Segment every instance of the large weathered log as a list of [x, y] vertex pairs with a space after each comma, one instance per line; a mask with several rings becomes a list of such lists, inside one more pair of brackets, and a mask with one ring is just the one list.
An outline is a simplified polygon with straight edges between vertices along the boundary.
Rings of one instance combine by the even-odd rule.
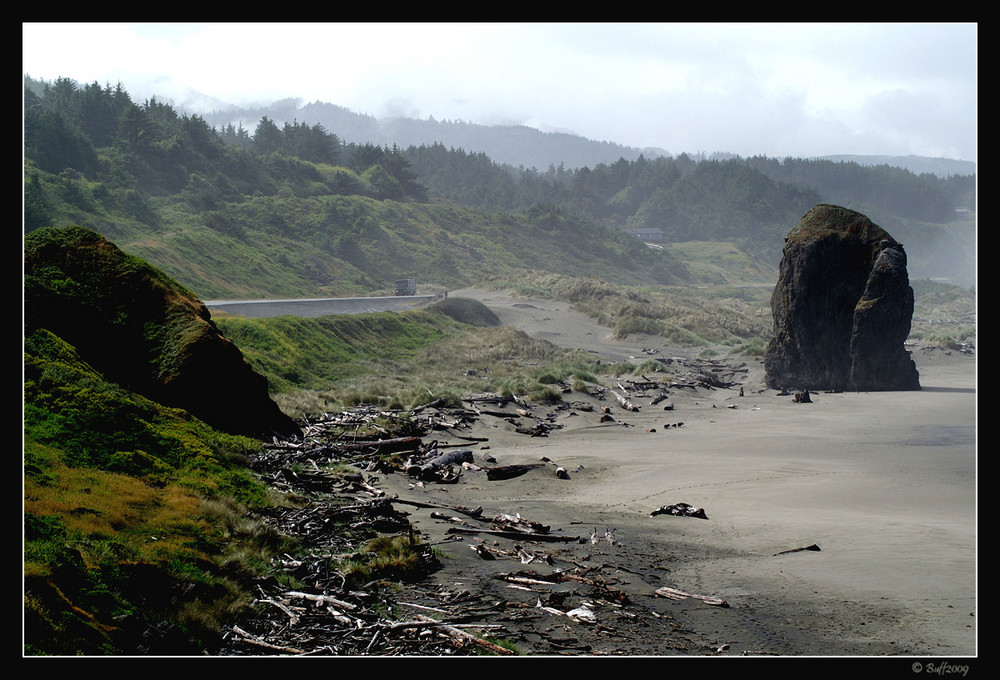
[[697, 599], [711, 605], [715, 606], [728, 607], [726, 601], [719, 597], [694, 594], [667, 587], [661, 587], [654, 592], [660, 596], [676, 600], [681, 600], [689, 598]]
[[518, 515], [499, 514], [492, 520], [494, 528], [501, 530], [514, 530], [529, 533], [549, 533], [550, 527], [535, 521], [528, 520]]
[[452, 527], [448, 529], [448, 533], [476, 534], [483, 534], [515, 540], [522, 541], [559, 542], [576, 542], [580, 540], [578, 536], [567, 536], [551, 534], [539, 534], [516, 531], [509, 531], [486, 529], [480, 529], [464, 527]]
[[435, 467], [452, 464], [460, 464], [466, 462], [473, 462], [473, 452], [468, 449], [460, 449], [441, 454], [424, 461], [423, 465]]
[[493, 481], [504, 480], [514, 478], [525, 474], [532, 469], [545, 466], [542, 464], [523, 464], [521, 465], [513, 465], [491, 468], [487, 468], [487, 476], [488, 480]]

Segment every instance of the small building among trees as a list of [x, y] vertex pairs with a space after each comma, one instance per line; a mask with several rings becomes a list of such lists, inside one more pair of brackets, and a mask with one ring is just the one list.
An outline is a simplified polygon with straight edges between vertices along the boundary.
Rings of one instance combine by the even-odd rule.
[[626, 229], [626, 232], [632, 236], [646, 242], [661, 243], [665, 241], [665, 236], [663, 230], [655, 227], [644, 227], [642, 228], [632, 228]]

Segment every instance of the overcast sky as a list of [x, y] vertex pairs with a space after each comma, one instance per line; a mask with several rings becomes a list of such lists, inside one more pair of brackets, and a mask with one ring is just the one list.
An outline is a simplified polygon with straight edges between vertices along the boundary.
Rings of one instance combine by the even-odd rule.
[[196, 111], [197, 95], [235, 104], [265, 104], [285, 98], [327, 102], [371, 115], [460, 120], [483, 124], [516, 123], [639, 147], [660, 147], [672, 153], [721, 151], [774, 157], [840, 154], [918, 155], [977, 161], [977, 25], [933, 23], [874, 24], [638, 23], [241, 23], [227, 24], [23, 23], [23, 73], [37, 79], [71, 78], [82, 83], [123, 84], [138, 104], [153, 95], [179, 108]]

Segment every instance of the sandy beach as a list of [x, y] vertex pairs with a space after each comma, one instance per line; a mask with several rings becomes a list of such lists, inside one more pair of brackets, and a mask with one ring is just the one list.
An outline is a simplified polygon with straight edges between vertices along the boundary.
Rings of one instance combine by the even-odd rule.
[[[450, 505], [483, 506], [485, 513], [516, 513], [580, 537], [613, 529], [615, 543], [584, 541], [543, 548], [569, 563], [596, 565], [673, 628], [642, 631], [625, 626], [621, 612], [596, 607], [599, 624], [562, 630], [567, 639], [587, 638], [586, 653], [642, 655], [921, 656], [965, 657], [977, 655], [977, 437], [976, 358], [940, 350], [914, 350], [922, 391], [882, 393], [814, 393], [810, 404], [764, 389], [762, 363], [748, 359], [742, 389], [670, 389], [671, 411], [637, 396], [638, 412], [617, 410], [614, 422], [602, 422], [577, 393], [556, 417], [559, 428], [546, 437], [528, 437], [501, 419], [483, 419], [470, 434], [487, 440], [474, 446], [476, 461], [491, 455], [498, 465], [530, 464], [546, 458], [553, 462], [508, 481], [487, 481], [483, 474], [467, 471], [460, 484], [415, 486], [400, 475], [385, 481], [399, 496]], [[692, 351], [658, 345], [650, 337], [611, 341], [609, 331], [560, 302], [514, 298], [500, 291], [466, 290], [451, 295], [482, 300], [506, 323], [561, 345], [586, 349], [609, 361], [648, 358], [650, 348], [660, 357], [692, 356]], [[448, 524], [417, 512], [412, 519], [427, 540], [447, 545], [444, 567], [436, 577], [450, 588], [479, 587], [498, 567], [469, 549], [483, 538], [448, 536]], [[535, 617], [526, 626], [520, 643], [537, 654], [552, 649], [532, 642], [555, 635], [554, 623]], [[661, 506], [681, 503], [703, 508], [708, 519], [649, 514]], [[713, 606], [693, 597], [675, 600], [655, 595], [660, 586], [723, 599], [727, 606]], [[521, 598], [526, 608], [542, 597], [532, 591]], [[553, 464], [568, 470], [568, 480], [553, 475]], [[496, 597], [515, 597], [497, 584]]]

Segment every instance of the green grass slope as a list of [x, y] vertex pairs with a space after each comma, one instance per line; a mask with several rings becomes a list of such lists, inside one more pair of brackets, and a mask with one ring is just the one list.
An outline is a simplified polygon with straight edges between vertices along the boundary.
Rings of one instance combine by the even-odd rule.
[[[123, 250], [146, 259], [207, 299], [231, 298], [355, 296], [391, 294], [394, 279], [406, 276], [445, 288], [461, 287], [501, 274], [536, 269], [579, 275], [592, 275], [618, 282], [676, 284], [688, 280], [688, 271], [671, 253], [653, 251], [626, 235], [557, 211], [512, 215], [488, 215], [447, 202], [414, 203], [379, 200], [357, 196], [327, 196], [304, 200], [261, 198], [228, 205], [227, 218], [238, 226], [238, 233], [225, 233], [204, 222], [204, 215], [178, 213], [174, 228], [120, 244]], [[283, 224], [278, 231], [270, 226], [274, 221]]]

